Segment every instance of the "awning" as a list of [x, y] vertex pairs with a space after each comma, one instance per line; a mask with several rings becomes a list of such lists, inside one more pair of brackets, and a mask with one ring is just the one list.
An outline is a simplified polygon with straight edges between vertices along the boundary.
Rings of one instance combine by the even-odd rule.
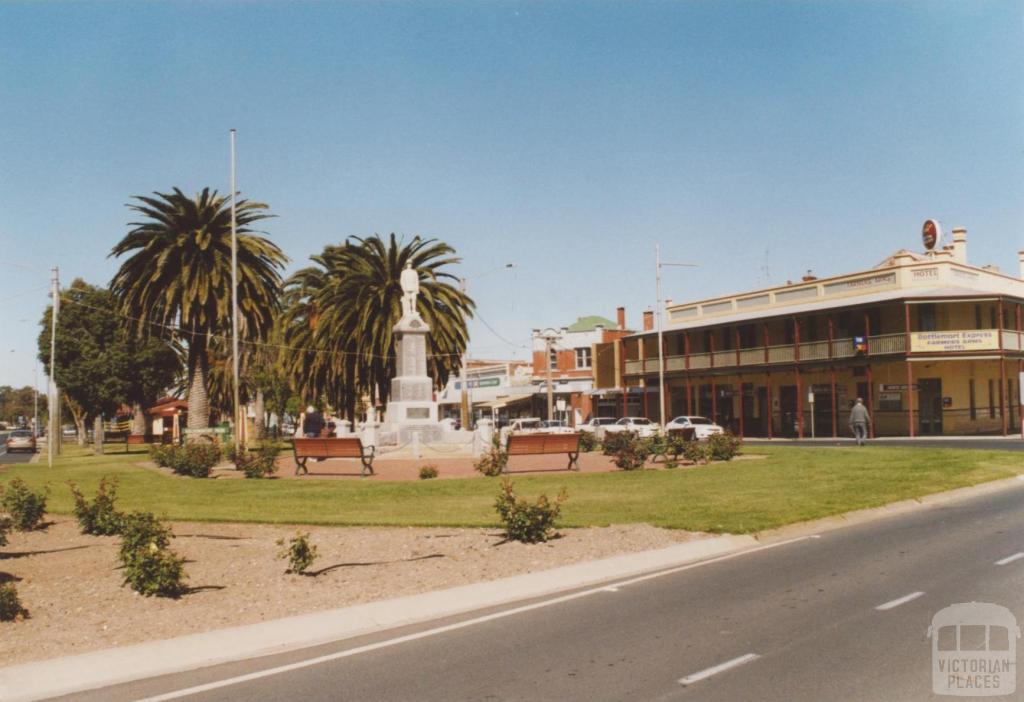
[[535, 393], [526, 393], [512, 394], [505, 396], [500, 396], [492, 401], [480, 403], [473, 406], [489, 409], [500, 409], [512, 405], [531, 401]]

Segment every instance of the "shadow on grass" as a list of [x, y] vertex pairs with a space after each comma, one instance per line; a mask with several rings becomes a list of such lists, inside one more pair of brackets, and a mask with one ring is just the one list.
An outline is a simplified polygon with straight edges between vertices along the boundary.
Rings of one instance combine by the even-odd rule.
[[4, 552], [0, 553], [0, 560], [28, 557], [36, 555], [42, 555], [91, 548], [91, 545], [81, 545], [77, 546], [57, 549], [19, 552]]
[[439, 553], [388, 561], [366, 562], [356, 562], [335, 564], [313, 571], [307, 571], [304, 575], [311, 577], [315, 577], [341, 568], [352, 567], [360, 567], [418, 561], [445, 557], [446, 555]]

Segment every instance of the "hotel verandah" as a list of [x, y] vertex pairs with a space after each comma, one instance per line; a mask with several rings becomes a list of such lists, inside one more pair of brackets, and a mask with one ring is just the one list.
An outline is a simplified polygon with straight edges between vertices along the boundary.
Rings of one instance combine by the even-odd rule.
[[[735, 433], [750, 437], [848, 436], [848, 410], [856, 397], [863, 397], [872, 415], [874, 436], [1004, 434], [1020, 432], [1020, 389], [1017, 375], [1024, 369], [1024, 251], [1019, 253], [1019, 277], [967, 264], [967, 230], [955, 229], [953, 243], [922, 254], [900, 250], [873, 269], [825, 279], [808, 276], [800, 282], [730, 296], [667, 306], [664, 338], [666, 418], [693, 413], [711, 417]], [[659, 364], [656, 333], [646, 330], [594, 351], [610, 361], [596, 372], [598, 392], [616, 400], [617, 414], [657, 417]]]

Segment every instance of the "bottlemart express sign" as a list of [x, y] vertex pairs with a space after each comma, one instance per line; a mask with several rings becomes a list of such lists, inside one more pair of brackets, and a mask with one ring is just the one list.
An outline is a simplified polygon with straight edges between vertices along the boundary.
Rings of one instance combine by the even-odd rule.
[[989, 329], [987, 330], [966, 330], [923, 332], [916, 332], [911, 334], [911, 351], [916, 353], [978, 351], [999, 349], [998, 330]]

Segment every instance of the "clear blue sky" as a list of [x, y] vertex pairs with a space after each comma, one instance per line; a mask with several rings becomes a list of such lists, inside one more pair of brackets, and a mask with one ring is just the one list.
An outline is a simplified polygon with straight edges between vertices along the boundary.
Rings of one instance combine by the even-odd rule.
[[[108, 282], [117, 265], [106, 253], [127, 230], [129, 196], [160, 190], [228, 189], [228, 129], [238, 128], [239, 189], [277, 213], [268, 230], [298, 267], [326, 244], [371, 233], [436, 236], [457, 247], [481, 315], [505, 340], [526, 346], [532, 327], [557, 326], [625, 304], [631, 325], [654, 303], [653, 245], [660, 240], [666, 259], [694, 261], [702, 268], [666, 270], [665, 296], [681, 301], [763, 285], [765, 263], [774, 284], [812, 269], [823, 276], [870, 267], [897, 248], [918, 248], [921, 221], [929, 217], [969, 228], [971, 261], [1016, 270], [1016, 251], [1024, 246], [1024, 8], [1018, 0], [1002, 2], [822, 2], [474, 3], [0, 3], [0, 384], [30, 385], [50, 266], [59, 265], [63, 281]], [[470, 349], [480, 358], [524, 355], [475, 321]], [[511, 261], [518, 268], [473, 278]]]

